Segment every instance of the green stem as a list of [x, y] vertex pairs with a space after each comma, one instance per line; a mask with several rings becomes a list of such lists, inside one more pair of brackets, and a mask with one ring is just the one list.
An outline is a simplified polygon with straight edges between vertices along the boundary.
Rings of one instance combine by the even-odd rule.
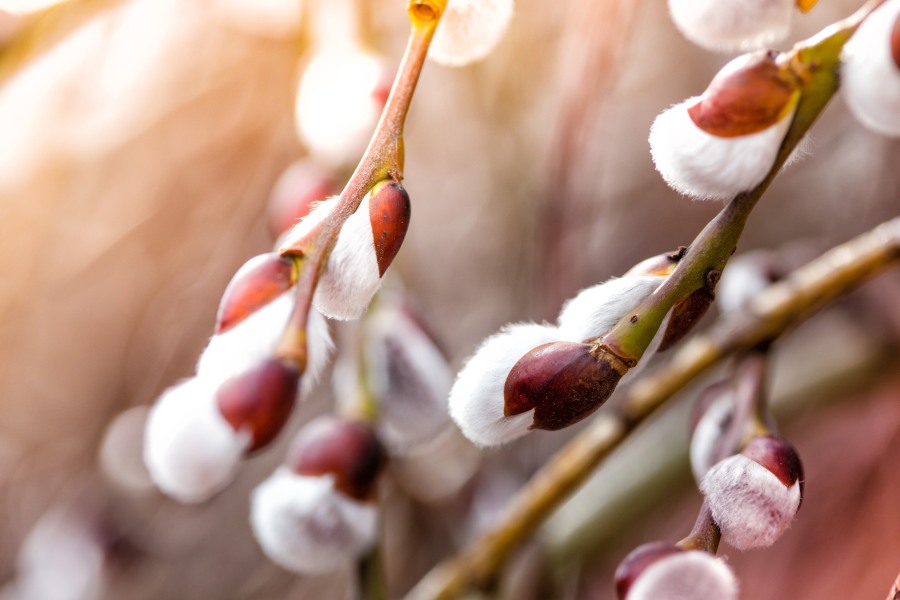
[[596, 341], [631, 367], [637, 364], [656, 333], [665, 317], [675, 304], [709, 283], [708, 275], [723, 270], [736, 246], [751, 211], [837, 90], [841, 49], [862, 22], [883, 0], [873, 0], [850, 17], [828, 28], [816, 36], [799, 44], [779, 59], [800, 84], [801, 95], [789, 129], [767, 177], [754, 190], [737, 195], [697, 236], [671, 275], [663, 285], [617, 323], [615, 327]]

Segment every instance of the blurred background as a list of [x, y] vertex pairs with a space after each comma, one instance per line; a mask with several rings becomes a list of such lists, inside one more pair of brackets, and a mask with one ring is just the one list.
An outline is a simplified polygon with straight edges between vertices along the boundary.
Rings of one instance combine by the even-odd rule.
[[[308, 158], [316, 140], [299, 141], [294, 114], [300, 78], [309, 59], [334, 36], [346, 36], [383, 61], [388, 78], [400, 58], [409, 26], [401, 0], [192, 0], [75, 0], [38, 10], [37, 2], [9, 2], [0, 13], [0, 576], [1, 598], [350, 598], [354, 574], [297, 577], [266, 561], [253, 538], [247, 521], [249, 492], [283, 459], [285, 440], [249, 461], [234, 484], [206, 505], [182, 507], [156, 493], [140, 460], [145, 409], [164, 388], [189, 374], [212, 329], [219, 296], [233, 273], [247, 258], [271, 248], [269, 197], [277, 179], [292, 162]], [[426, 64], [407, 124], [405, 182], [413, 203], [411, 228], [387, 279], [399, 279], [424, 310], [455, 371], [482, 339], [509, 321], [554, 319], [562, 301], [589, 285], [621, 273], [642, 258], [687, 244], [720, 206], [677, 197], [653, 170], [646, 139], [653, 117], [669, 105], [700, 92], [728, 58], [695, 48], [673, 28], [663, 2], [572, 0], [565, 4], [520, 0], [506, 36], [487, 60], [459, 70]], [[722, 546], [742, 583], [743, 598], [882, 598], [900, 570], [900, 356], [900, 277], [889, 272], [797, 330], [778, 346], [773, 396], [786, 434], [806, 464], [806, 496], [796, 524], [772, 549], [744, 553]], [[688, 390], [669, 413], [642, 430], [543, 530], [515, 561], [499, 592], [512, 598], [611, 598], [614, 565], [636, 544], [657, 539], [675, 541], [688, 533], [700, 502], [686, 464]], [[738, 251], [789, 247], [812, 256], [900, 213], [900, 144], [863, 130], [837, 97], [813, 130], [810, 156], [781, 175], [753, 214]], [[401, 596], [431, 565], [495, 520], [510, 496], [573, 431], [532, 435], [501, 450], [479, 453], [449, 430], [433, 452], [384, 485], [386, 567], [392, 595]], [[860, 2], [838, 0], [796, 18], [791, 43], [852, 12]], [[327, 376], [312, 400], [298, 409], [292, 428], [329, 409], [334, 400]], [[342, 149], [320, 150], [317, 159], [341, 179], [352, 165], [353, 143]], [[429, 470], [447, 474], [442, 481], [424, 481]], [[351, 11], [335, 23], [333, 6]]]

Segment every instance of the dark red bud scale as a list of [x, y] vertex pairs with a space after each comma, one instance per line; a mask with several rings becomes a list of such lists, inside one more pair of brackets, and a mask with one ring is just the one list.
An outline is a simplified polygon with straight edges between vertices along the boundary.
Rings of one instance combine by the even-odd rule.
[[899, 14], [895, 21], [891, 33], [890, 43], [891, 47], [891, 55], [896, 66], [900, 70], [900, 16]]
[[610, 397], [619, 381], [628, 369], [618, 358], [598, 346], [585, 343], [563, 342], [553, 342], [536, 347], [524, 355], [512, 368], [506, 380], [504, 390], [504, 415], [513, 416], [534, 409], [532, 429], [557, 430], [571, 425], [590, 415]]
[[715, 298], [714, 292], [706, 288], [702, 288], [695, 291], [675, 305], [672, 310], [672, 314], [670, 318], [659, 347], [659, 352], [664, 351], [675, 345], [689, 333], [699, 320], [703, 317]]
[[763, 53], [747, 54], [733, 62], [715, 76], [698, 103], [688, 109], [691, 119], [700, 129], [719, 137], [737, 137], [762, 131], [780, 121], [794, 105], [799, 93], [798, 84], [787, 70], [775, 63], [776, 53]]
[[217, 405], [223, 416], [237, 432], [248, 431], [251, 435], [251, 443], [247, 450], [249, 452], [262, 448], [271, 442], [279, 433], [289, 418], [294, 406], [300, 377], [300, 373], [296, 368], [272, 357], [222, 384], [216, 394]]
[[617, 593], [619, 600], [625, 600], [630, 588], [645, 569], [662, 558], [684, 551], [680, 548], [671, 544], [660, 542], [652, 542], [639, 546], [627, 555], [617, 567], [614, 578]]
[[759, 464], [770, 471], [786, 486], [790, 486], [799, 481], [801, 486], [801, 498], [803, 490], [803, 471], [801, 462], [798, 454], [791, 444], [782, 438], [772, 435], [754, 437], [741, 452], [742, 455]]
[[287, 291], [295, 284], [296, 272], [293, 259], [279, 256], [276, 252], [253, 257], [239, 269], [227, 286], [218, 308], [215, 330], [215, 334], [221, 334], [233, 327], [265, 305]]
[[408, 228], [411, 210], [410, 200], [406, 190], [397, 182], [381, 182], [374, 187], [369, 203], [369, 214], [373, 232], [374, 244], [379, 270], [379, 275], [383, 276], [399, 250]]
[[329, 474], [334, 476], [336, 489], [357, 500], [369, 500], [373, 498], [379, 476], [387, 462], [387, 454], [371, 427], [358, 421], [333, 418], [324, 418], [299, 433], [288, 454], [286, 464], [295, 473], [306, 476], [318, 476]]

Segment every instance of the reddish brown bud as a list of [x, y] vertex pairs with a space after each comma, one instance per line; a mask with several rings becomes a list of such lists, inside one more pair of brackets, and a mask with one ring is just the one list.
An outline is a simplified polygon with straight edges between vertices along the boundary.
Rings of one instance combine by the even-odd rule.
[[379, 275], [382, 277], [396, 255], [405, 237], [409, 223], [411, 208], [409, 196], [406, 191], [398, 182], [380, 182], [373, 189], [369, 203], [369, 214], [373, 232], [375, 249], [379, 270]]
[[259, 449], [267, 445], [278, 435], [290, 416], [295, 402], [300, 375], [296, 368], [275, 358], [264, 361], [258, 365], [224, 382], [216, 393], [217, 406], [225, 419], [237, 432], [248, 431], [251, 435], [251, 442], [246, 452]]
[[628, 369], [619, 359], [599, 346], [584, 343], [562, 342], [553, 342], [536, 347], [524, 355], [512, 368], [506, 380], [504, 390], [504, 416], [512, 416], [534, 409], [532, 428], [548, 430], [558, 430], [573, 424], [590, 415], [610, 397], [619, 381]]
[[704, 315], [715, 298], [714, 292], [706, 288], [702, 288], [694, 292], [674, 306], [669, 321], [658, 350], [664, 351], [672, 347], [691, 331], [696, 324]]
[[293, 261], [274, 252], [254, 257], [245, 263], [236, 273], [226, 288], [218, 308], [215, 333], [222, 334], [294, 286], [296, 274]]
[[775, 63], [776, 53], [757, 53], [746, 55], [733, 61], [715, 76], [698, 103], [688, 109], [692, 121], [701, 129], [713, 135], [726, 138], [747, 135], [764, 130], [781, 120], [794, 107], [799, 94], [797, 83], [787, 70]]
[[786, 486], [790, 486], [799, 481], [801, 488], [801, 500], [803, 491], [803, 470], [799, 455], [792, 445], [782, 438], [772, 435], [754, 437], [741, 452], [742, 455], [759, 464], [769, 470]]
[[618, 599], [624, 600], [633, 584], [641, 573], [648, 567], [663, 557], [682, 552], [682, 549], [671, 544], [660, 542], [652, 542], [639, 546], [627, 555], [617, 567], [614, 578]]
[[277, 181], [269, 198], [267, 209], [267, 219], [269, 231], [272, 238], [277, 238], [289, 230], [311, 211], [314, 204], [340, 192], [339, 184], [329, 171], [309, 160], [301, 160], [289, 166]]
[[347, 495], [358, 500], [368, 500], [373, 497], [378, 479], [387, 462], [387, 454], [371, 427], [361, 422], [349, 420], [325, 417], [315, 421], [303, 429], [297, 436], [288, 454], [286, 464], [295, 473], [306, 476], [334, 475], [335, 488]]
[[891, 55], [896, 66], [900, 70], [900, 16], [899, 14], [895, 21], [891, 33], [890, 43], [891, 47]]

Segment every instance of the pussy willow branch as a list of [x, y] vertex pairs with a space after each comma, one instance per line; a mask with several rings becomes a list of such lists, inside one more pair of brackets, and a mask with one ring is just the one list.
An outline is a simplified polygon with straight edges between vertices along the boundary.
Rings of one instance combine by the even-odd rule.
[[756, 188], [733, 199], [697, 236], [674, 271], [656, 291], [618, 322], [616, 326], [598, 340], [599, 344], [621, 360], [625, 365], [632, 366], [638, 362], [659, 328], [663, 320], [675, 304], [706, 285], [710, 272], [721, 272], [734, 251], [750, 213], [838, 88], [838, 72], [842, 47], [862, 22], [883, 0], [873, 0], [847, 19], [829, 27], [818, 35], [797, 45], [793, 50], [780, 56], [778, 61], [788, 69], [800, 86], [801, 94], [792, 122], [768, 175]]
[[757, 296], [742, 313], [718, 320], [707, 334], [689, 341], [660, 372], [637, 383], [618, 410], [603, 413], [547, 463], [515, 498], [506, 516], [496, 528], [475, 540], [471, 546], [456, 557], [435, 567], [407, 596], [407, 600], [443, 599], [455, 597], [470, 587], [484, 587], [490, 585], [512, 549], [539, 526], [602, 462], [630, 433], [674, 394], [706, 370], [736, 352], [754, 348], [777, 337], [835, 299], [849, 292], [871, 276], [900, 261], [900, 221], [898, 217], [828, 252]]
[[[633, 429], [681, 387], [715, 363], [738, 349], [749, 349], [775, 337], [800, 318], [808, 316], [829, 299], [855, 286], [874, 270], [897, 259], [900, 221], [894, 220], [840, 250], [828, 254], [756, 299], [745, 315], [724, 322], [710, 334], [687, 344], [662, 374], [637, 384], [620, 410], [599, 415], [585, 432], [578, 436], [535, 475], [513, 503], [505, 519], [457, 556], [439, 564], [411, 591], [407, 599], [451, 598], [469, 588], [490, 586], [515, 544], [535, 530]], [[833, 25], [780, 58], [788, 64], [801, 85], [801, 97], [791, 124], [770, 173], [754, 190], [736, 197], [702, 230], [674, 272], [659, 289], [624, 318], [599, 342], [628, 365], [637, 363], [668, 312], [680, 300], [706, 285], [709, 271], [722, 269], [735, 248], [749, 213], [838, 88], [838, 72], [842, 47], [862, 22], [884, 0], [873, 0], [847, 19]], [[854, 257], [848, 264], [847, 253]]]
[[403, 158], [403, 129], [413, 95], [435, 31], [445, 5], [446, 0], [409, 0], [408, 7], [411, 24], [410, 37], [386, 104], [371, 140], [362, 158], [338, 199], [336, 208], [308, 235], [298, 240], [289, 238], [279, 251], [283, 256], [291, 256], [299, 266], [299, 275], [295, 288], [296, 300], [289, 324], [276, 352], [277, 356], [296, 365], [301, 371], [305, 369], [307, 357], [307, 337], [306, 326], [316, 286], [343, 224], [356, 210], [370, 189], [378, 182], [385, 179], [402, 180]]

